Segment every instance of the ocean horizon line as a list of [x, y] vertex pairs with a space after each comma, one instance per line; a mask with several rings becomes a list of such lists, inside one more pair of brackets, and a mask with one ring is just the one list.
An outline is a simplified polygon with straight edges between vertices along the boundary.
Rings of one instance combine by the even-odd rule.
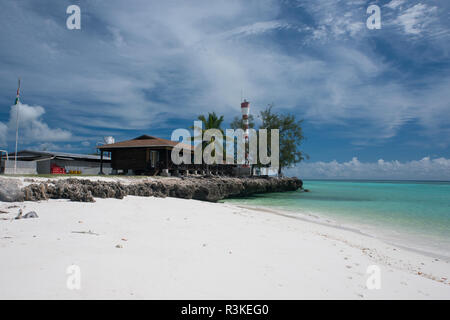
[[408, 182], [429, 183], [450, 183], [450, 180], [429, 180], [407, 179], [345, 179], [333, 178], [329, 179], [315, 178], [305, 178], [299, 177], [304, 181], [327, 181], [348, 182]]

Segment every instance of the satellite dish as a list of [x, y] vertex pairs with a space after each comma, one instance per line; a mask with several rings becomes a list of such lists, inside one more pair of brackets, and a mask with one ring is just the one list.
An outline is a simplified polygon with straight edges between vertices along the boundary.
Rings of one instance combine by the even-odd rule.
[[115, 143], [115, 141], [114, 137], [110, 136], [105, 136], [104, 139], [105, 144], [111, 144]]

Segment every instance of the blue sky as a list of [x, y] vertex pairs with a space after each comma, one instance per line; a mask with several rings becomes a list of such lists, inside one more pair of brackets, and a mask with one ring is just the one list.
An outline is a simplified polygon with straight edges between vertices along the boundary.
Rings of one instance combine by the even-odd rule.
[[[23, 80], [20, 148], [91, 152], [104, 135], [112, 135], [118, 140], [129, 139], [144, 133], [169, 138], [173, 129], [190, 126], [198, 114], [214, 111], [224, 115], [228, 124], [240, 112], [241, 89], [256, 113], [271, 102], [279, 112], [289, 112], [304, 120], [305, 141], [304, 150], [312, 158], [292, 171], [302, 176], [319, 177], [376, 178], [391, 173], [401, 178], [450, 179], [450, 60], [449, 1], [382, 1], [282, 1], [247, 1], [220, 0], [199, 1], [89, 0], [54, 1], [3, 0], [0, 6], [0, 146], [13, 150], [15, 114], [13, 108], [18, 75]], [[372, 3], [381, 7], [381, 30], [370, 30], [366, 27], [367, 9]], [[81, 7], [81, 30], [68, 30], [66, 8], [73, 3]], [[417, 175], [418, 170], [426, 170], [427, 175]]]

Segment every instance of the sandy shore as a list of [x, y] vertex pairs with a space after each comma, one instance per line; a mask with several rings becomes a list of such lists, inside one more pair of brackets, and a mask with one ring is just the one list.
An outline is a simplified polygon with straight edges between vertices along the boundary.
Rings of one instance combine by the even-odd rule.
[[[96, 199], [96, 203], [81, 203], [62, 200], [16, 203], [0, 203], [0, 299], [32, 298], [81, 299], [331, 299], [450, 299], [450, 262], [406, 250], [357, 233], [260, 210], [254, 210], [231, 205], [170, 198], [144, 198], [128, 196], [124, 199]], [[365, 271], [374, 264], [380, 268], [381, 289], [367, 289], [366, 282], [370, 275]], [[73, 264], [79, 267], [81, 288], [70, 290], [66, 284], [75, 278], [76, 273], [67, 274], [67, 268]], [[40, 217], [35, 219], [12, 220], [21, 207], [25, 213], [34, 210]]]

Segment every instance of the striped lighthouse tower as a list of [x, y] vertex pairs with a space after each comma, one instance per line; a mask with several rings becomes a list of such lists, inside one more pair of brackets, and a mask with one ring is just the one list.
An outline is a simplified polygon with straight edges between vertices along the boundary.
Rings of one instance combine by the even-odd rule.
[[244, 99], [244, 100], [241, 104], [241, 108], [243, 123], [244, 136], [245, 144], [245, 162], [244, 167], [249, 167], [249, 151], [248, 153], [249, 145], [249, 118], [250, 106], [249, 102]]

